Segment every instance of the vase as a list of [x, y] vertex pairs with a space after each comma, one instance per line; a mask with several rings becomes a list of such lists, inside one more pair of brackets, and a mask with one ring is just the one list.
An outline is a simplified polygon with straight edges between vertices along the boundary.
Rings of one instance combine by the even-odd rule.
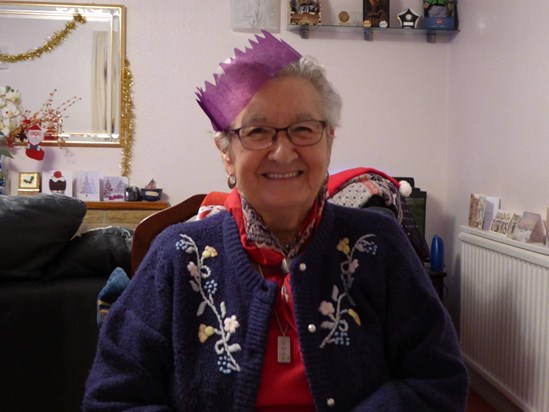
[[0, 155], [0, 195], [10, 195], [10, 183], [9, 174], [10, 158], [6, 156]]
[[444, 267], [444, 245], [442, 239], [438, 235], [434, 235], [432, 239], [430, 255], [431, 255], [431, 270], [434, 272], [441, 272]]

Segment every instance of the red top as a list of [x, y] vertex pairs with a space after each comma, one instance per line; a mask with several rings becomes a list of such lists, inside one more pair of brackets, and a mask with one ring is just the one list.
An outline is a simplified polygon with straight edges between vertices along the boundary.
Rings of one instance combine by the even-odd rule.
[[[264, 412], [302, 412], [315, 410], [311, 393], [306, 379], [304, 366], [301, 354], [295, 321], [293, 303], [290, 284], [290, 274], [284, 275], [273, 271], [273, 267], [262, 267], [263, 276], [268, 280], [278, 282], [278, 291], [274, 308], [271, 316], [268, 333], [266, 350], [263, 367], [262, 376], [257, 397], [256, 410]], [[285, 335], [290, 337], [291, 345], [291, 363], [277, 363], [277, 343], [278, 337], [283, 335], [282, 331], [285, 331]], [[287, 301], [281, 292], [283, 284], [287, 293]], [[274, 313], [278, 316], [278, 321]]]

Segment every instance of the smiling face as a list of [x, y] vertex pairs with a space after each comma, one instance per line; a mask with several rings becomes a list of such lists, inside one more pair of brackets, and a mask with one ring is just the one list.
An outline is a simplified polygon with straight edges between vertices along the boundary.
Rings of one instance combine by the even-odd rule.
[[[272, 147], [261, 150], [249, 150], [244, 148], [236, 135], [232, 136], [229, 150], [222, 153], [227, 173], [235, 175], [238, 189], [252, 206], [262, 217], [273, 232], [282, 240], [282, 232], [296, 232], [313, 204], [325, 178], [330, 159], [333, 134], [333, 128], [326, 127], [321, 141], [313, 146], [301, 147], [292, 144], [284, 131], [278, 132], [278, 139]], [[265, 84], [232, 122], [232, 128], [239, 128], [245, 126], [268, 126], [276, 128], [284, 128], [294, 123], [305, 120], [325, 120], [321, 99], [319, 94], [309, 81], [296, 77], [290, 76], [281, 78], [273, 78]]]

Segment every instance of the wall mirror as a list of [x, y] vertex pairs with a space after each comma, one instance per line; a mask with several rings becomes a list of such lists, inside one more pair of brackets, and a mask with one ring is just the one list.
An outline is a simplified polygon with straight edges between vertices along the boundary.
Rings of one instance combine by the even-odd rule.
[[85, 18], [85, 23], [79, 24], [50, 51], [35, 58], [8, 63], [0, 60], [0, 84], [20, 91], [22, 108], [37, 113], [53, 91], [53, 108], [75, 97], [77, 101], [63, 112], [63, 123], [61, 136], [67, 145], [78, 146], [124, 146], [125, 130], [123, 119], [125, 58], [125, 8], [121, 6], [89, 4], [32, 3], [0, 2], [0, 54], [12, 56], [27, 53], [44, 45], [52, 34], [64, 29], [67, 24], [75, 19], [77, 13]]

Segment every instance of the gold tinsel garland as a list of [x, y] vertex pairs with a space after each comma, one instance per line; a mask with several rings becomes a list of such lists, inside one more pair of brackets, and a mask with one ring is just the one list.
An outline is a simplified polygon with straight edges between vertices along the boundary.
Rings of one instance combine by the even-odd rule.
[[133, 76], [130, 70], [128, 61], [126, 58], [122, 78], [122, 102], [120, 134], [122, 142], [122, 148], [121, 175], [128, 177], [131, 171], [131, 160], [133, 144], [134, 118], [133, 107], [134, 107], [132, 95]]
[[[132, 90], [133, 82], [133, 76], [129, 68], [129, 63], [126, 58], [124, 70], [122, 76], [122, 100], [121, 127], [120, 134], [122, 142], [122, 150], [121, 175], [127, 177], [131, 171], [131, 159], [133, 143], [134, 120]], [[71, 32], [76, 29], [77, 24], [86, 24], [86, 18], [79, 14], [75, 14], [72, 21], [66, 23], [65, 28], [52, 34], [42, 46], [26, 52], [14, 55], [0, 53], [0, 62], [11, 63], [34, 60], [39, 57], [44, 53], [51, 52], [64, 41]]]
[[11, 63], [34, 60], [36, 58], [47, 52], [51, 52], [64, 41], [69, 34], [77, 27], [77, 23], [84, 24], [86, 23], [86, 18], [79, 14], [75, 14], [72, 21], [66, 23], [65, 28], [52, 34], [42, 46], [26, 52], [14, 55], [0, 53], [0, 62]]

